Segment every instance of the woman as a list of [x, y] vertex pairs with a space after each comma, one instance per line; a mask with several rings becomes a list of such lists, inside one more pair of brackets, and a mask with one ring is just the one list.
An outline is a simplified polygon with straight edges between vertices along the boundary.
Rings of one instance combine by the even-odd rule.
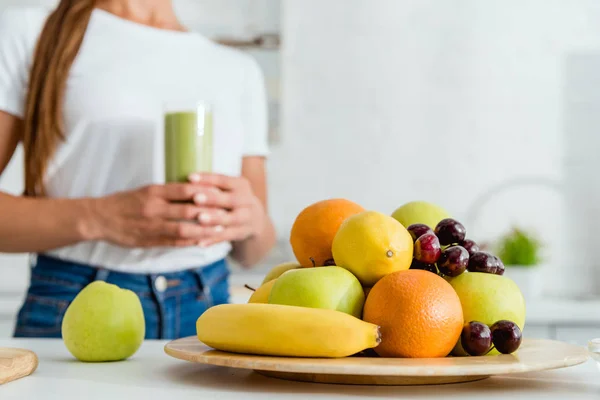
[[[196, 318], [209, 306], [228, 301], [228, 269], [224, 260], [228, 255], [246, 267], [258, 262], [274, 244], [274, 229], [267, 215], [264, 157], [267, 153], [265, 96], [261, 72], [248, 56], [215, 44], [196, 33], [188, 32], [177, 20], [170, 0], [62, 0], [55, 10], [24, 8], [6, 10], [0, 18], [0, 172], [6, 167], [18, 143], [23, 143], [25, 158], [25, 194], [19, 197], [0, 192], [0, 252], [28, 252], [37, 254], [26, 299], [18, 315], [15, 337], [60, 337], [61, 319], [70, 301], [90, 282], [100, 279], [134, 291], [140, 296], [146, 317], [146, 338], [175, 338], [194, 334]], [[165, 103], [191, 99], [211, 102], [214, 107], [214, 173], [193, 173], [185, 183], [160, 184], [160, 153], [155, 146], [161, 133], [162, 108]]]

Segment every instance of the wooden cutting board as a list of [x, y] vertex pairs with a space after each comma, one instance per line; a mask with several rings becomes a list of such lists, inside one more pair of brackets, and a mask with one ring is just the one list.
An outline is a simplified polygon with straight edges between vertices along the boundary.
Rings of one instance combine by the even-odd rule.
[[0, 348], [0, 385], [32, 374], [36, 369], [38, 365], [38, 356], [33, 352], [28, 350], [15, 348]]

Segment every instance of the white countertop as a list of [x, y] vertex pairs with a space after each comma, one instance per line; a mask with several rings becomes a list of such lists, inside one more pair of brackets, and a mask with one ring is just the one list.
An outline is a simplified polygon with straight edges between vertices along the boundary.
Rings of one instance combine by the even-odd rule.
[[1, 400], [14, 399], [123, 399], [127, 398], [144, 399], [226, 399], [317, 399], [366, 398], [473, 399], [507, 399], [520, 398], [554, 400], [573, 399], [600, 399], [600, 372], [593, 361], [571, 368], [535, 373], [495, 377], [471, 383], [434, 386], [388, 387], [332, 385], [291, 382], [264, 377], [249, 371], [227, 368], [198, 365], [174, 359], [163, 353], [163, 341], [147, 341], [130, 360], [111, 363], [81, 363], [73, 359], [60, 340], [36, 339], [23, 340], [8, 339], [0, 341], [0, 347], [17, 347], [29, 349], [37, 353], [40, 361], [38, 369], [31, 376], [0, 386], [0, 396]]

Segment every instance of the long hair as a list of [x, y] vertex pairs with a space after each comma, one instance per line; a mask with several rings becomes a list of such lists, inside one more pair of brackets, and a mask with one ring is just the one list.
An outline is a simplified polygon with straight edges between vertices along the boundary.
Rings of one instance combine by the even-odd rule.
[[46, 190], [43, 180], [50, 160], [54, 154], [60, 141], [64, 140], [63, 103], [68, 75], [83, 40], [96, 0], [61, 0], [57, 8], [49, 15], [39, 37], [35, 51], [29, 78], [29, 86], [25, 104], [24, 125], [22, 140], [24, 149], [25, 175], [25, 196], [46, 196]]

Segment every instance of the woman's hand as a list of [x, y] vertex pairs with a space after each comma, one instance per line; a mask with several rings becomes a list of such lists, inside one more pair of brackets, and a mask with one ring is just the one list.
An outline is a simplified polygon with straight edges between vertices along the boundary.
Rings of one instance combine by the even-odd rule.
[[212, 234], [200, 241], [200, 246], [208, 246], [225, 241], [242, 241], [260, 233], [264, 229], [267, 218], [265, 209], [261, 201], [253, 192], [250, 182], [244, 177], [235, 177], [216, 174], [205, 173], [190, 175], [190, 181], [196, 184], [201, 190], [194, 197], [194, 203], [201, 208], [198, 218], [201, 228], [213, 230]]
[[222, 234], [221, 228], [216, 225], [199, 225], [198, 220], [199, 216], [204, 214], [203, 208], [193, 203], [195, 196], [202, 195], [206, 192], [206, 188], [200, 185], [188, 183], [173, 183], [164, 185], [153, 185], [130, 191], [123, 192], [101, 198], [91, 200], [91, 220], [88, 231], [88, 240], [104, 240], [125, 247], [186, 246], [196, 246], [208, 238], [212, 238], [217, 233]]

